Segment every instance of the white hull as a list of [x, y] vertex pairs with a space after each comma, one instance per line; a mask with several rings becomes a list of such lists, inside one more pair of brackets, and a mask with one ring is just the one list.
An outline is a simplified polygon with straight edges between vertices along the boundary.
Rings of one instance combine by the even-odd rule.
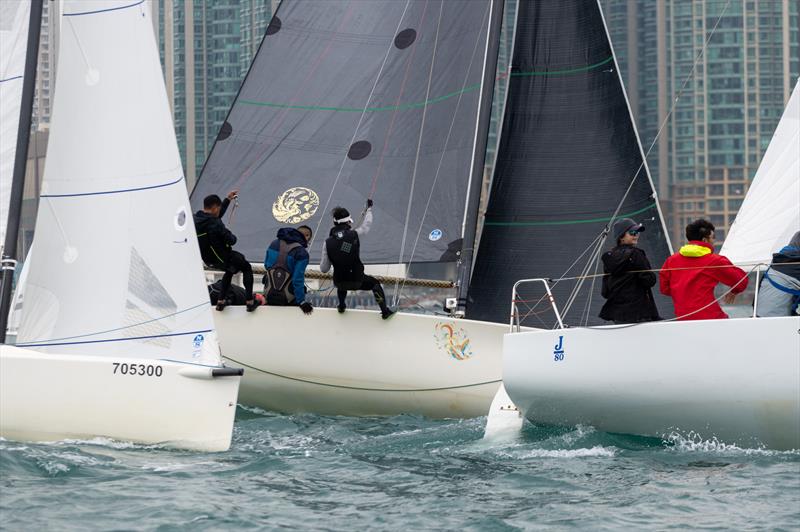
[[[529, 420], [538, 423], [565, 425], [589, 424], [603, 431], [661, 437], [675, 432], [747, 446], [762, 445], [777, 449], [800, 449], [800, 318], [737, 319], [643, 324], [631, 327], [582, 328], [506, 334], [504, 341], [504, 384], [511, 398]], [[554, 352], [562, 337], [563, 360], [556, 361]]]
[[508, 330], [506, 325], [425, 315], [399, 314], [384, 322], [377, 311], [350, 310], [340, 315], [334, 309], [317, 308], [311, 316], [305, 316], [297, 307], [261, 307], [251, 314], [242, 307], [229, 307], [214, 315], [223, 355], [228, 364], [245, 368], [239, 398], [240, 403], [280, 412], [310, 412], [332, 415], [390, 415], [409, 413], [437, 418], [485, 416], [500, 383], [502, 336]]
[[240, 376], [213, 377], [211, 367], [148, 359], [44, 354], [32, 350], [0, 345], [0, 437], [18, 441], [51, 441], [100, 437], [146, 444], [161, 444], [169, 447], [205, 451], [223, 451], [229, 449], [236, 406], [236, 399]]

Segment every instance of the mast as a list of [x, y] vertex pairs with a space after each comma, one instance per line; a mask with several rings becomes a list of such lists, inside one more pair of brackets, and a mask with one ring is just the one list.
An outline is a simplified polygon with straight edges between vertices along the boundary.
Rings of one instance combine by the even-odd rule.
[[481, 91], [481, 103], [479, 107], [479, 117], [476, 130], [469, 188], [467, 194], [467, 205], [464, 217], [462, 248], [459, 266], [458, 279], [457, 314], [463, 315], [466, 309], [467, 295], [472, 268], [477, 227], [477, 219], [482, 187], [488, 131], [490, 123], [500, 37], [503, 16], [504, 0], [492, 0], [488, 34]]
[[13, 174], [8, 213], [8, 221], [1, 265], [2, 277], [0, 284], [0, 344], [5, 342], [8, 317], [11, 299], [13, 279], [16, 261], [18, 236], [24, 189], [24, 183], [31, 124], [35, 84], [37, 60], [39, 46], [43, 0], [33, 0], [31, 5], [22, 95]]

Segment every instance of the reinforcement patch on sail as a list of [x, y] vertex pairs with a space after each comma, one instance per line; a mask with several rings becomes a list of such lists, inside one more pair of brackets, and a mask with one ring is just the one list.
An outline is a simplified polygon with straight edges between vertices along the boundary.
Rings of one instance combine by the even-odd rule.
[[[602, 263], [587, 264], [587, 258], [619, 205], [618, 217], [631, 217], [647, 226], [639, 241], [654, 268], [660, 266], [668, 254], [668, 243], [628, 106], [597, 1], [579, 0], [532, 0], [520, 2], [508, 96], [493, 182], [468, 296], [467, 316], [476, 319], [507, 323], [513, 284], [522, 278], [554, 278], [602, 273]], [[570, 324], [602, 322], [597, 316], [604, 301], [600, 294], [600, 278], [588, 278], [575, 294], [565, 320]], [[525, 325], [551, 328], [556, 321], [540, 284], [530, 289], [519, 305], [528, 315]], [[558, 282], [553, 290], [559, 309], [564, 310], [580, 280]], [[671, 305], [656, 294], [659, 310], [663, 316], [671, 315]], [[614, 246], [612, 236], [601, 246], [603, 251]]]
[[361, 258], [366, 263], [423, 262], [440, 261], [448, 250], [448, 244], [462, 237], [462, 227], [476, 128], [489, 15], [490, 0], [459, 2], [439, 0], [300, 0], [281, 3], [192, 193], [192, 205], [199, 209], [205, 196], [240, 188], [239, 205], [231, 228], [238, 238], [235, 248], [252, 261], [263, 261], [264, 251], [281, 226], [305, 224], [314, 228], [316, 237], [309, 251], [312, 262], [320, 259], [322, 245], [332, 224], [331, 211], [336, 205], [349, 209], [356, 223], [368, 197], [374, 199], [374, 222], [370, 232], [362, 237]]
[[178, 308], [175, 302], [136, 249], [131, 247], [131, 256], [128, 283], [128, 296], [126, 302], [123, 323], [128, 326], [123, 332], [121, 336], [129, 338], [146, 338], [145, 342], [167, 349], [171, 346], [172, 338], [163, 336], [170, 332], [175, 319], [164, 317], [174, 315]]

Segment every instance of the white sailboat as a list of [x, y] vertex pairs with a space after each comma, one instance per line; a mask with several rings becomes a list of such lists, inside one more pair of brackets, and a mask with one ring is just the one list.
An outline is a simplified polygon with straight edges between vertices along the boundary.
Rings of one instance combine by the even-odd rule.
[[156, 46], [148, 2], [75, 0], [65, 2], [56, 94], [33, 251], [31, 255], [16, 346], [0, 345], [0, 437], [17, 440], [51, 441], [60, 439], [101, 437], [189, 449], [217, 451], [229, 448], [241, 370], [223, 367], [208, 301], [185, 185]]
[[[604, 431], [663, 437], [675, 433], [748, 446], [765, 446], [777, 449], [800, 449], [800, 316], [786, 317], [644, 323], [633, 326], [609, 326], [509, 333], [504, 338], [503, 378], [508, 395], [531, 422], [565, 425], [588, 424]], [[800, 83], [797, 83], [741, 210], [721, 252], [743, 266], [765, 265], [800, 227]]]

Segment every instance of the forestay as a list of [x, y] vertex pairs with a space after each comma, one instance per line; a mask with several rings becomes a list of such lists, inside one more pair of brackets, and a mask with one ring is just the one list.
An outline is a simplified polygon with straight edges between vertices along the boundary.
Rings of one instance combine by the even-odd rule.
[[215, 364], [220, 360], [191, 214], [170, 114], [148, 3], [126, 0], [104, 1], [65, 1], [56, 93], [36, 231], [17, 344], [48, 352], [159, 358]]
[[22, 92], [30, 8], [30, 1], [13, 1], [11, 2], [0, 2], [0, 248], [5, 239], [9, 201], [14, 166]]
[[[526, 278], [576, 276], [587, 264], [589, 274], [602, 273], [602, 265], [591, 259], [593, 248], [602, 244], [602, 252], [614, 246], [614, 237], [598, 241], [614, 215], [634, 218], [648, 226], [640, 241], [654, 267], [659, 267], [669, 253], [668, 238], [660, 213], [598, 2], [583, 0], [530, 0], [519, 4], [511, 72], [500, 143], [482, 235], [468, 295], [467, 318], [506, 323], [509, 318], [509, 299], [515, 281]], [[589, 279], [576, 295], [566, 322], [599, 322], [597, 315], [604, 301], [600, 295], [600, 282]], [[554, 290], [557, 303], [564, 306], [579, 281], [558, 282]], [[528, 323], [537, 326], [553, 326], [555, 317], [547, 321]], [[662, 301], [658, 309], [667, 316], [670, 305]]]
[[462, 226], [476, 133], [490, 8], [490, 0], [459, 2], [440, 0], [299, 0], [280, 4], [192, 194], [193, 205], [198, 209], [206, 195], [241, 188], [240, 203], [233, 228], [239, 239], [237, 246], [251, 261], [263, 261], [264, 251], [280, 226], [306, 224], [318, 231], [311, 252], [312, 261], [319, 260], [324, 240], [332, 223], [329, 211], [338, 204], [349, 209], [356, 222], [368, 196], [375, 199], [374, 223], [370, 232], [362, 238], [361, 259], [367, 263], [455, 261], [461, 249]]
[[720, 252], [736, 263], [769, 263], [773, 253], [785, 246], [795, 232], [800, 231], [800, 81], [795, 86], [788, 103], [741, 207]]

